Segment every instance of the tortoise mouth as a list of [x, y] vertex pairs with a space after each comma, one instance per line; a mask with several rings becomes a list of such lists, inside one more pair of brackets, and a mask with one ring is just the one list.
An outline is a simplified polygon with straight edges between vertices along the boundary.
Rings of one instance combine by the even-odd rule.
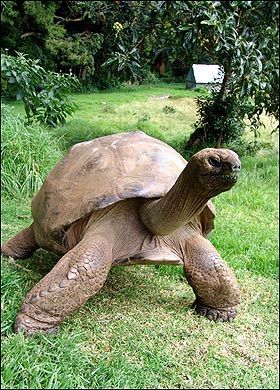
[[230, 172], [232, 173], [224, 174], [211, 174], [210, 176], [214, 177], [214, 178], [219, 180], [225, 182], [235, 183], [237, 181], [238, 177], [238, 173], [234, 172]]

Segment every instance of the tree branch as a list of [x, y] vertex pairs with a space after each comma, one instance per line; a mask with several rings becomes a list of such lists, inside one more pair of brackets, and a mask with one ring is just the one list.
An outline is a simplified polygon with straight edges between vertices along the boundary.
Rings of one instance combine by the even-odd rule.
[[134, 46], [137, 48], [139, 47], [144, 40], [144, 37], [142, 37], [139, 41], [140, 42], [136, 42], [138, 43]]
[[33, 35], [37, 35], [36, 34], [35, 32], [28, 32], [23, 34], [22, 33], [21, 38], [26, 38]]
[[82, 17], [74, 19], [68, 18], [69, 17], [64, 18], [59, 16], [54, 15], [54, 19], [57, 19], [62, 20], [66, 22], [76, 22], [83, 21], [88, 14], [88, 10], [87, 12], [86, 10]]

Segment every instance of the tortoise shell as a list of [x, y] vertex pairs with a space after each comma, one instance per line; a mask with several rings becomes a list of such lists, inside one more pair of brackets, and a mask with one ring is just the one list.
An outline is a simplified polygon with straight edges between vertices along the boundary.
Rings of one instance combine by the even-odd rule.
[[[152, 198], [162, 197], [172, 187], [176, 180], [187, 164], [186, 160], [170, 146], [142, 132], [131, 132], [129, 133], [121, 133], [97, 138], [91, 141], [79, 143], [73, 146], [68, 153], [53, 169], [48, 175], [39, 191], [32, 201], [32, 212], [34, 219], [39, 222], [44, 231], [58, 231], [90, 213], [94, 210], [101, 209], [124, 199], [137, 197]], [[201, 215], [203, 224], [208, 226], [206, 230], [210, 231], [213, 227], [214, 207], [210, 201]]]

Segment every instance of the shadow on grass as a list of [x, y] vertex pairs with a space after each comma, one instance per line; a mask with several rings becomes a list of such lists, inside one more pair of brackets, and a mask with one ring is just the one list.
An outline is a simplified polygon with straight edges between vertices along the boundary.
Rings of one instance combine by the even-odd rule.
[[46, 275], [54, 266], [56, 264], [60, 257], [54, 254], [43, 249], [38, 249], [29, 259], [21, 260], [16, 260], [16, 263], [23, 266], [26, 269], [42, 277]]
[[[144, 305], [148, 302], [151, 306], [163, 305], [166, 311], [172, 311], [186, 307], [190, 308], [193, 298], [185, 300], [186, 294], [183, 299], [177, 293], [177, 289], [186, 291], [187, 296], [188, 288], [180, 266], [177, 267], [173, 266], [175, 273], [171, 271], [171, 266], [162, 266], [161, 267], [150, 265], [142, 266], [116, 266], [112, 267], [105, 283], [101, 290], [91, 299], [95, 306], [103, 305], [104, 299], [110, 308], [110, 300], [115, 301], [117, 300], [119, 304], [126, 301], [128, 305], [137, 303], [140, 307]], [[29, 260], [17, 260], [14, 265], [10, 265], [13, 269], [17, 268], [17, 274], [23, 276], [18, 281], [23, 290], [32, 283], [32, 287], [44, 277], [54, 266], [61, 257], [42, 249], [38, 249]], [[28, 270], [32, 273], [27, 275]], [[165, 273], [164, 271], [165, 267], [167, 268]], [[21, 271], [20, 267], [24, 268]]]

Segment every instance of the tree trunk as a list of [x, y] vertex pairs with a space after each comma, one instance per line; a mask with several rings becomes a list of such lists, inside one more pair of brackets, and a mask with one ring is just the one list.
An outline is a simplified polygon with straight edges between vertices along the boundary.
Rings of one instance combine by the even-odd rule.
[[225, 71], [222, 83], [221, 88], [219, 92], [219, 98], [221, 101], [225, 101], [227, 94], [227, 89], [228, 73], [229, 73], [227, 69], [225, 69]]
[[[219, 92], [218, 99], [222, 102], [224, 102], [226, 98], [227, 94], [227, 89], [228, 73], [228, 69], [225, 69], [225, 71], [222, 83], [221, 88]], [[216, 148], [220, 148], [222, 143], [223, 135], [223, 134], [224, 133], [220, 132], [217, 138], [217, 140], [215, 146]]]
[[185, 148], [186, 150], [191, 149], [200, 145], [204, 142], [206, 137], [205, 130], [202, 128], [197, 128], [190, 136], [188, 140], [185, 145]]
[[87, 65], [83, 66], [81, 74], [81, 79], [84, 80], [86, 79], [87, 73]]
[[222, 141], [223, 137], [223, 133], [221, 132], [218, 137], [215, 147], [218, 148], [222, 147], [221, 146]]

